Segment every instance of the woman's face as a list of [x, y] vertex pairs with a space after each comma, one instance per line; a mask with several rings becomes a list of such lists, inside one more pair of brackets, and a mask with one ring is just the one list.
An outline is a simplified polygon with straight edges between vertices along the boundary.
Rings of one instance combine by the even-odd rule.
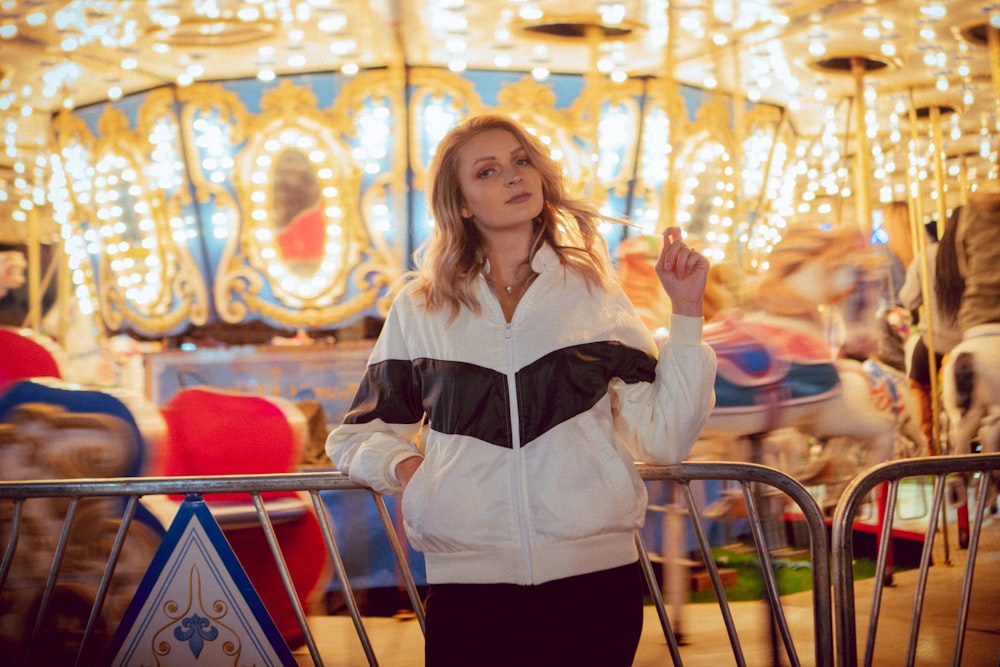
[[512, 133], [501, 128], [482, 132], [471, 139], [457, 151], [457, 174], [463, 202], [459, 212], [463, 218], [471, 218], [480, 230], [487, 235], [492, 231], [509, 230], [525, 225], [530, 229], [532, 220], [541, 212], [543, 204], [542, 176], [529, 159], [527, 153]]

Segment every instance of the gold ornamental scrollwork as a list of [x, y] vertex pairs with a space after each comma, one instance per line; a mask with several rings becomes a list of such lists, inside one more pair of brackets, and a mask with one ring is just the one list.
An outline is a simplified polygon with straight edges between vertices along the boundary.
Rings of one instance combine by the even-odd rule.
[[60, 114], [53, 125], [66, 171], [75, 215], [74, 232], [81, 235], [97, 268], [97, 282], [101, 316], [111, 332], [130, 329], [147, 336], [166, 335], [207, 321], [208, 309], [207, 288], [186, 244], [192, 216], [185, 211], [190, 203], [181, 155], [179, 125], [172, 111], [173, 98], [168, 90], [152, 92], [140, 110], [135, 131], [131, 131], [125, 114], [109, 107], [98, 120], [98, 138], [94, 137], [81, 119], [69, 113]]
[[562, 164], [567, 191], [576, 196], [583, 195], [594, 176], [594, 164], [590, 157], [592, 151], [589, 133], [584, 135], [582, 144], [578, 139], [579, 127], [574, 125], [572, 111], [556, 108], [556, 96], [551, 88], [536, 81], [529, 75], [502, 87], [497, 96], [498, 110], [515, 118], [536, 135], [549, 147], [552, 157]]
[[591, 77], [571, 108], [572, 126], [575, 135], [588, 138], [592, 146], [592, 154], [598, 157], [588, 177], [605, 192], [613, 192], [620, 197], [626, 197], [635, 174], [636, 154], [639, 142], [643, 86], [641, 81], [632, 78], [620, 83], [605, 78]]
[[431, 158], [437, 145], [451, 127], [467, 116], [486, 111], [487, 107], [481, 101], [472, 82], [451, 72], [430, 68], [424, 69], [416, 68], [410, 71], [410, 84], [412, 88], [409, 105], [410, 123], [412, 130], [409, 134], [409, 150], [414, 190], [424, 191], [428, 190], [427, 175]]
[[334, 120], [318, 109], [314, 92], [286, 80], [262, 96], [260, 115], [231, 115], [238, 124], [232, 133], [246, 140], [234, 157], [233, 180], [239, 208], [239, 230], [223, 250], [215, 281], [216, 308], [223, 320], [239, 324], [255, 312], [283, 325], [299, 327], [330, 325], [363, 312], [375, 306], [386, 285], [398, 275], [388, 247], [369, 232], [361, 212], [362, 170]]

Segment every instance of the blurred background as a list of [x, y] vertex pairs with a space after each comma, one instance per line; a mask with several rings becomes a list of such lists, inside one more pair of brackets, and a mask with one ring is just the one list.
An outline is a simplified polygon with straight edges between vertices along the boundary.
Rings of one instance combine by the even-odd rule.
[[94, 321], [101, 335], [123, 333], [172, 345], [201, 331], [231, 342], [254, 342], [275, 334], [320, 336], [358, 326], [385, 313], [387, 289], [429, 230], [423, 180], [435, 144], [454, 123], [471, 113], [494, 109], [515, 115], [548, 142], [565, 165], [570, 186], [637, 224], [605, 230], [612, 252], [623, 239], [678, 221], [715, 262], [733, 262], [746, 271], [766, 270], [769, 252], [790, 224], [855, 225], [908, 263], [918, 242], [912, 231], [922, 224], [933, 230], [966, 196], [997, 181], [1000, 4], [985, 0], [624, 0], [619, 2], [586, 0], [195, 0], [3, 0], [0, 5], [0, 244], [28, 252], [28, 284], [8, 323], [38, 326], [53, 304], [67, 302]]

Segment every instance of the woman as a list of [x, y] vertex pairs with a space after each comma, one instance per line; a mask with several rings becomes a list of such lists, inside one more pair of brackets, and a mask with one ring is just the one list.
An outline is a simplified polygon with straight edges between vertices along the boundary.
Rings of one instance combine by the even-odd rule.
[[560, 169], [540, 142], [511, 119], [491, 115], [472, 118], [451, 131], [438, 148], [432, 170], [431, 205], [436, 224], [415, 276], [395, 299], [349, 414], [327, 440], [327, 454], [353, 480], [386, 494], [402, 493], [404, 523], [410, 543], [426, 555], [426, 665], [632, 665], [642, 625], [643, 584], [633, 535], [644, 519], [647, 491], [632, 461], [672, 465], [687, 456], [714, 402], [715, 355], [701, 339], [702, 299], [709, 267], [706, 259], [686, 246], [677, 227], [667, 229], [656, 272], [673, 305], [669, 339], [658, 347], [613, 277], [596, 210], [565, 194]]
[[[927, 441], [930, 455], [941, 454], [940, 444], [934, 435], [930, 350], [933, 346], [935, 378], [940, 371], [944, 357], [963, 338], [958, 320], [958, 309], [965, 283], [958, 271], [955, 240], [958, 221], [962, 206], [955, 208], [948, 220], [940, 241], [927, 245], [924, 255], [913, 260], [908, 269], [905, 281], [899, 293], [900, 304], [912, 312], [920, 330], [920, 335], [913, 347], [908, 366], [908, 385], [918, 404], [922, 431]], [[927, 268], [927, 279], [930, 290], [925, 304], [922, 286], [925, 263]], [[923, 315], [918, 311], [923, 306]]]

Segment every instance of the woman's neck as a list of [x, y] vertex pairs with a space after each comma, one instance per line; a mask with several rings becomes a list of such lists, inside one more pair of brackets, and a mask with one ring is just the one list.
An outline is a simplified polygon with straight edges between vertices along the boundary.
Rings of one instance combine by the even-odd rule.
[[492, 281], [503, 286], [513, 285], [524, 279], [526, 275], [532, 273], [530, 262], [531, 239], [528, 235], [520, 234], [516, 235], [506, 235], [501, 238], [492, 239], [487, 254], [490, 270], [489, 276]]

